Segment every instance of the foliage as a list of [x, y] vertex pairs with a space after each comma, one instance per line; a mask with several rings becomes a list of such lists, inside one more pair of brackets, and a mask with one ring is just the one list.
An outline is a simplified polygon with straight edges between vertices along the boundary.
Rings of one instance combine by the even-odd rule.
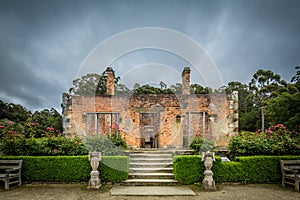
[[205, 168], [202, 162], [201, 161], [201, 157], [196, 155], [191, 155], [193, 156], [174, 156], [173, 161], [173, 169], [174, 175], [176, 180], [183, 184], [190, 184], [198, 182], [203, 178], [203, 173], [200, 172], [204, 172]]
[[204, 88], [204, 87], [198, 84], [191, 84], [190, 89], [190, 93], [193, 94], [209, 94], [211, 91], [211, 89], [207, 87]]
[[291, 82], [300, 82], [300, 66], [296, 66], [295, 69], [297, 70], [296, 74], [292, 77]]
[[270, 125], [274, 125], [280, 123], [284, 124], [288, 129], [292, 130], [296, 130], [299, 128], [300, 122], [300, 92], [294, 93], [295, 94], [290, 94], [286, 92], [283, 93], [277, 97], [269, 101], [266, 108], [266, 115], [270, 124]]
[[31, 114], [31, 112], [27, 110], [27, 109], [20, 105], [11, 103], [6, 103], [1, 100], [0, 101], [0, 119], [5, 119], [10, 121], [21, 122], [21, 123], [26, 121], [27, 119]]
[[[221, 158], [217, 157], [212, 169], [214, 175], [214, 179], [217, 183], [230, 182], [255, 183], [277, 183], [281, 181], [281, 177], [280, 162], [278, 162], [282, 159], [300, 159], [300, 156], [253, 156], [249, 157], [237, 157], [236, 160], [238, 162], [221, 162]], [[195, 156], [183, 155], [181, 156], [175, 156], [173, 162], [175, 179], [184, 184], [189, 184], [198, 183], [202, 181], [205, 168], [200, 156]]]
[[122, 139], [122, 135], [119, 129], [119, 125], [118, 124], [114, 124], [110, 127], [110, 131], [108, 132], [106, 132], [107, 137], [113, 144], [119, 148], [124, 149], [128, 148], [127, 147], [127, 146], [126, 142]]
[[[82, 95], [105, 95], [107, 91], [106, 83], [107, 81], [107, 76], [105, 70], [101, 75], [95, 73], [91, 74], [87, 74], [81, 77], [74, 80], [73, 83], [73, 87], [69, 89], [69, 93], [71, 94]], [[130, 93], [130, 91], [124, 84], [120, 84], [119, 82], [120, 78], [115, 76], [115, 72], [113, 70], [113, 72], [115, 79], [114, 78], [115, 86], [115, 93], [118, 94], [126, 94]]]
[[194, 150], [195, 150], [196, 153], [198, 153], [209, 150], [212, 151], [213, 151], [215, 147], [214, 145], [214, 141], [210, 139], [206, 138], [205, 141], [203, 141], [202, 136], [198, 134], [195, 134], [197, 135], [193, 138], [192, 142], [189, 147]]
[[[88, 151], [98, 151], [102, 152], [102, 155], [118, 155], [122, 154], [123, 149], [122, 148], [115, 145], [106, 135], [98, 134], [96, 135], [92, 135], [85, 138], [84, 143]], [[116, 140], [115, 141], [116, 143]]]
[[196, 152], [200, 152], [201, 148], [203, 144], [203, 142], [202, 137], [198, 136], [197, 136], [195, 137], [194, 137], [189, 147], [195, 151]]
[[220, 162], [216, 161], [218, 162], [214, 162], [213, 169], [214, 176], [214, 180], [219, 183], [226, 182], [245, 182], [245, 170], [241, 162]]
[[295, 131], [289, 131], [283, 124], [279, 124], [269, 128], [269, 129], [264, 132], [241, 132], [238, 136], [232, 137], [229, 146], [230, 152], [235, 156], [241, 156], [264, 155], [300, 155], [300, 140], [299, 133]]
[[281, 175], [280, 160], [283, 159], [283, 160], [290, 159], [300, 159], [299, 153], [297, 156], [261, 156], [241, 157], [237, 157], [236, 161], [240, 162], [242, 164], [244, 171], [244, 181], [248, 183], [277, 183], [281, 181]]
[[26, 138], [33, 137], [42, 137], [46, 136], [47, 128], [54, 128], [56, 136], [57, 135], [62, 132], [62, 116], [53, 108], [49, 109], [45, 109], [41, 111], [37, 111], [33, 114], [21, 106], [10, 103], [5, 103], [0, 100], [0, 130], [0, 139], [7, 133], [14, 133], [23, 134]]
[[[239, 92], [239, 130], [250, 131], [254, 131], [262, 127], [262, 108], [265, 108], [265, 126], [267, 127], [279, 123], [283, 123], [291, 129], [297, 129], [297, 123], [299, 124], [296, 119], [300, 119], [298, 115], [299, 111], [293, 107], [300, 106], [298, 100], [300, 95], [296, 95], [300, 89], [299, 74], [299, 67], [295, 67], [298, 71], [292, 78], [291, 83], [288, 83], [281, 79], [280, 75], [276, 74], [269, 70], [258, 70], [253, 76], [249, 84], [248, 85], [237, 82], [229, 82], [227, 87], [225, 87], [226, 93], [230, 93], [235, 90]], [[292, 101], [288, 95], [295, 95]], [[277, 119], [281, 117], [285, 118], [283, 122]], [[289, 120], [294, 121], [292, 127], [289, 122]], [[291, 109], [284, 109], [284, 107], [292, 107]], [[282, 107], [283, 102], [287, 103]]]
[[166, 86], [159, 88], [152, 86], [146, 84], [146, 85], [141, 86], [137, 85], [136, 86], [133, 90], [132, 93], [135, 94], [173, 94], [173, 91], [171, 89], [164, 87]]
[[52, 128], [55, 133], [53, 134], [57, 135], [61, 133], [62, 133], [63, 128], [62, 127], [62, 116], [53, 108], [49, 110], [45, 109], [39, 112], [37, 111], [31, 116], [28, 118], [25, 124], [25, 136], [28, 137], [33, 137], [37, 138], [46, 136], [46, 132], [49, 131], [49, 128]]
[[102, 158], [102, 159], [100, 167], [101, 173], [101, 180], [105, 182], [120, 182], [124, 180], [128, 179], [129, 165], [129, 160], [127, 156], [106, 156]]
[[54, 137], [32, 138], [25, 138], [24, 135], [15, 133], [16, 134], [7, 134], [3, 137], [1, 141], [0, 150], [4, 155], [23, 156], [47, 156], [70, 155], [68, 156], [77, 155], [87, 155], [88, 151], [87, 150], [80, 139], [76, 137], [72, 138], [69, 138], [61, 136]]
[[172, 85], [168, 88], [175, 94], [182, 94], [182, 84], [180, 83], [176, 83], [175, 85]]
[[266, 100], [270, 98], [275, 97], [281, 92], [285, 91], [285, 87], [287, 84], [283, 79], [282, 81], [280, 75], [276, 74], [269, 70], [265, 70], [259, 69], [253, 76], [249, 85], [250, 90], [252, 90], [254, 94], [254, 103], [258, 104], [259, 105], [263, 105]]
[[[71, 182], [87, 182], [90, 178], [91, 167], [87, 156], [41, 156], [43, 157], [35, 156], [2, 156], [0, 159], [23, 159], [22, 178], [23, 182], [62, 182], [66, 183]], [[99, 167], [100, 175], [103, 182], [120, 182], [127, 179], [128, 175], [128, 157], [124, 156], [110, 157], [102, 156], [102, 162]]]

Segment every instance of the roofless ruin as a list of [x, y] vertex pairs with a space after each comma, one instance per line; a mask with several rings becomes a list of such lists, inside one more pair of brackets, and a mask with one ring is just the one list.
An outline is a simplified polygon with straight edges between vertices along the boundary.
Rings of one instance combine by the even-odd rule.
[[106, 84], [106, 94], [102, 95], [71, 95], [64, 93], [63, 100], [64, 134], [72, 136], [78, 135], [83, 136], [94, 134], [121, 134], [129, 147], [134, 148], [187, 148], [194, 137], [205, 137], [205, 139], [214, 141], [216, 146], [223, 147], [227, 146], [231, 136], [237, 134], [238, 126], [238, 95], [236, 91], [231, 94], [210, 94], [204, 95], [190, 94], [190, 67], [185, 67], [182, 73], [182, 94], [157, 94], [153, 95], [145, 94], [131, 94], [127, 95], [115, 94], [114, 75], [112, 67], [107, 67], [105, 73], [107, 77]]

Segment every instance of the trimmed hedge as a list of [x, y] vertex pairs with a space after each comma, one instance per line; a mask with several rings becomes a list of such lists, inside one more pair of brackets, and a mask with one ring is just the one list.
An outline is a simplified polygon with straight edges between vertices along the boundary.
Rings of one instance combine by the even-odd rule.
[[[249, 157], [236, 157], [237, 162], [221, 162], [221, 158], [217, 157], [214, 163], [212, 170], [214, 174], [214, 179], [217, 183], [226, 182], [232, 182], [255, 183], [277, 183], [281, 181], [280, 159], [300, 159], [300, 156], [253, 156]], [[201, 156], [196, 156], [194, 155], [190, 156], [185, 155], [181, 156], [175, 156], [173, 162], [175, 179], [184, 184], [191, 184], [199, 182], [203, 179], [203, 175], [205, 168], [203, 162], [201, 162]]]
[[243, 166], [244, 172], [244, 178], [245, 182], [250, 183], [271, 183], [280, 182], [281, 180], [281, 176], [280, 159], [284, 160], [295, 159], [299, 160], [300, 156], [252, 156], [250, 157], [238, 157], [237, 156], [236, 161], [240, 162]]
[[129, 165], [129, 158], [126, 156], [103, 156], [102, 159], [100, 167], [101, 171], [101, 180], [104, 182], [112, 182], [117, 183], [122, 181], [128, 179]]
[[214, 179], [217, 183], [226, 182], [244, 182], [244, 169], [242, 164], [238, 162], [215, 162], [213, 166]]
[[197, 155], [192, 155], [190, 156], [174, 156], [173, 161], [173, 169], [174, 175], [176, 180], [183, 184], [191, 184], [197, 182], [198, 182], [202, 179], [203, 175], [202, 173], [198, 173], [204, 171], [204, 166], [201, 161], [201, 157]]
[[[91, 166], [87, 156], [23, 156], [2, 156], [0, 159], [23, 159], [22, 178], [23, 182], [87, 182], [90, 178]], [[103, 182], [109, 182], [116, 183], [128, 179], [129, 160], [127, 156], [103, 156], [99, 169], [100, 173], [100, 177]]]

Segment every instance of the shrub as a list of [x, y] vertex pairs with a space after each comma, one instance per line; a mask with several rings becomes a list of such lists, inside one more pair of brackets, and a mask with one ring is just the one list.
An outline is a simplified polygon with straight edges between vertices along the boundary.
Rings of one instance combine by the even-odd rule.
[[194, 155], [190, 156], [174, 156], [173, 163], [173, 170], [175, 177], [176, 180], [183, 184], [190, 184], [198, 182], [203, 178], [204, 165], [201, 161], [201, 157], [197, 155]]
[[203, 142], [202, 135], [196, 134], [197, 135], [193, 138], [192, 142], [189, 147], [194, 150], [195, 150], [196, 153], [203, 152], [201, 151], [206, 151], [208, 150], [213, 151], [215, 147], [214, 145], [214, 141], [210, 139], [206, 138]]
[[237, 160], [238, 161], [242, 164], [244, 171], [244, 176], [245, 182], [250, 183], [271, 183], [280, 182], [281, 180], [281, 176], [280, 159], [300, 159], [300, 156], [253, 156], [249, 157], [238, 157]]
[[79, 138], [75, 137], [76, 138], [69, 138], [61, 136], [54, 137], [34, 138], [27, 138], [22, 134], [5, 134], [5, 136], [1, 139], [0, 144], [0, 150], [3, 154], [7, 155], [20, 156], [48, 156], [67, 155], [71, 156], [72, 155], [87, 155], [88, 151], [87, 150]]
[[123, 149], [122, 148], [117, 146], [109, 139], [104, 135], [93, 135], [85, 138], [84, 143], [88, 150], [89, 151], [98, 151], [102, 152], [102, 155], [119, 155], [121, 154]]
[[265, 155], [300, 155], [300, 138], [298, 133], [287, 130], [282, 124], [278, 124], [280, 125], [273, 126], [264, 132], [255, 132], [257, 133], [249, 132], [241, 132], [238, 136], [232, 137], [229, 146], [231, 153], [235, 156], [242, 156]]
[[244, 169], [242, 164], [238, 162], [215, 162], [213, 166], [214, 180], [219, 183], [222, 182], [244, 182], [245, 180]]
[[[87, 182], [90, 178], [91, 167], [87, 156], [4, 156], [0, 158], [1, 159], [23, 159], [22, 178], [24, 182], [78, 182]], [[111, 157], [102, 156], [102, 162], [99, 169], [101, 175], [100, 176], [103, 182], [120, 182], [128, 178], [128, 157], [125, 156]]]
[[[300, 156], [253, 156], [249, 157], [236, 157], [237, 162], [221, 162], [221, 158], [217, 157], [214, 163], [212, 170], [214, 174], [214, 180], [219, 183], [224, 182], [232, 182], [255, 183], [277, 183], [281, 181], [280, 159], [300, 159]], [[203, 178], [203, 174], [205, 170], [203, 163], [200, 156], [184, 156], [175, 156], [173, 162], [175, 179], [184, 184], [191, 184], [201, 182]]]
[[100, 168], [101, 170], [101, 177], [102, 181], [107, 182], [120, 182], [124, 180], [128, 179], [129, 165], [129, 161], [128, 157], [120, 156], [106, 156], [102, 159]]

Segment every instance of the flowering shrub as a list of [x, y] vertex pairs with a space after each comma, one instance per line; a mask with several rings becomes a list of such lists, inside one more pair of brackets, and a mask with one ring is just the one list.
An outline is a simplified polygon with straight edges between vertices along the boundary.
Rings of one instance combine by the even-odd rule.
[[295, 131], [290, 131], [282, 124], [278, 124], [269, 128], [264, 132], [260, 130], [256, 132], [241, 132], [238, 136], [232, 137], [229, 146], [230, 151], [234, 156], [267, 155], [300, 155], [300, 143], [299, 132]]
[[69, 138], [61, 136], [54, 137], [32, 138], [25, 138], [24, 134], [12, 133], [7, 133], [0, 141], [0, 152], [6, 155], [12, 155], [17, 156], [15, 155], [21, 156], [19, 155], [28, 156], [49, 156], [54, 155], [52, 156], [63, 155], [86, 155], [88, 152], [82, 142], [79, 138]]

